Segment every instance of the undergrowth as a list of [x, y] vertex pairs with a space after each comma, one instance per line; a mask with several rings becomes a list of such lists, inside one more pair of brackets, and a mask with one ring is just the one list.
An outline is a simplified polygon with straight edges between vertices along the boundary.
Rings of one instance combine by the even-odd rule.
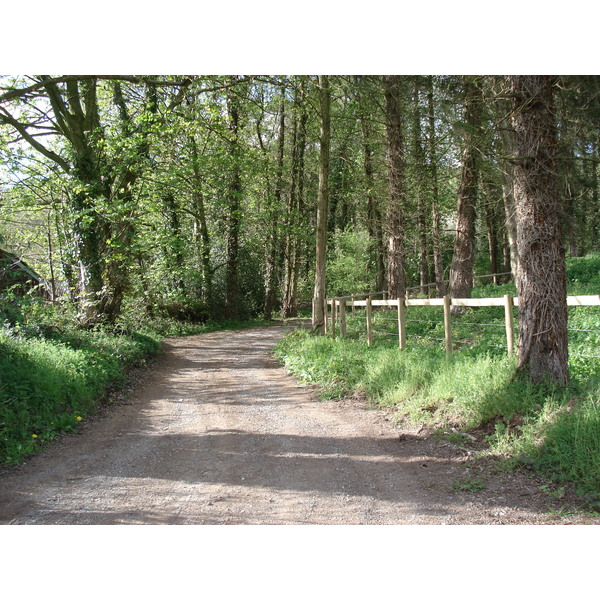
[[123, 385], [128, 371], [135, 366], [140, 366], [160, 350], [162, 337], [197, 334], [223, 329], [235, 329], [263, 324], [263, 321], [202, 323], [182, 322], [172, 318], [134, 319], [126, 315], [118, 324], [85, 330], [76, 326], [73, 309], [66, 304], [53, 306], [38, 299], [5, 294], [0, 306], [0, 421], [0, 463], [13, 464], [20, 462], [27, 456], [40, 450], [59, 435], [76, 430], [77, 425], [101, 405], [109, 392]]

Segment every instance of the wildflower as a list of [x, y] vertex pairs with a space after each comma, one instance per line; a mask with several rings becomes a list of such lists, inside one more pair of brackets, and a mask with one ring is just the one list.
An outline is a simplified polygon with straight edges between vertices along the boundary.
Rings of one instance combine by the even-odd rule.
[[38, 437], [37, 434], [32, 434], [32, 438], [34, 438], [34, 439]]
[[81, 416], [77, 416], [76, 419], [77, 421], [81, 421], [82, 419], [82, 417]]

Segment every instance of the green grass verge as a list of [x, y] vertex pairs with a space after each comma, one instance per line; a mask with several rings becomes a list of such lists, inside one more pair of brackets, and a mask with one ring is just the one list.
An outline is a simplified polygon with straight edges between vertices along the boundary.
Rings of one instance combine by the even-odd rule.
[[0, 329], [0, 463], [11, 465], [38, 451], [62, 433], [75, 430], [81, 421], [96, 410], [111, 389], [117, 388], [124, 383], [127, 373], [132, 367], [144, 364], [147, 359], [159, 352], [162, 338], [169, 336], [190, 335], [225, 329], [236, 329], [264, 325], [266, 321], [256, 320], [241, 323], [230, 321], [200, 324], [186, 323], [166, 318], [135, 323], [137, 332], [132, 323], [122, 323], [110, 329], [85, 330], [76, 328], [66, 315], [59, 316], [50, 306], [42, 311], [38, 306], [37, 312], [23, 317], [20, 323], [10, 325], [7, 321]]
[[12, 465], [38, 450], [61, 433], [74, 430], [79, 422], [92, 412], [109, 390], [122, 384], [128, 369], [143, 362], [160, 349], [160, 341], [156, 338], [136, 333], [118, 335], [99, 331], [70, 330], [65, 332], [53, 331], [47, 336], [27, 337], [14, 328], [3, 327], [0, 333], [0, 462]]

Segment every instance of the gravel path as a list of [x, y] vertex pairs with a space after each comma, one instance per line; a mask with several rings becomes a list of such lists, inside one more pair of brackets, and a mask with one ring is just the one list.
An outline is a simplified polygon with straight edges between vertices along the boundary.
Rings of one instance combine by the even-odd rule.
[[[164, 351], [129, 401], [110, 408], [105, 414], [86, 421], [79, 435], [67, 436], [24, 464], [0, 472], [0, 524], [371, 524], [546, 523], [583, 522], [579, 516], [557, 516], [564, 501], [548, 497], [534, 480], [520, 475], [501, 475], [457, 449], [425, 435], [398, 429], [382, 411], [371, 409], [357, 401], [319, 402], [312, 389], [300, 386], [274, 361], [271, 350], [286, 328], [276, 326], [166, 340]], [[484, 490], [458, 490], [457, 481], [484, 481]]]

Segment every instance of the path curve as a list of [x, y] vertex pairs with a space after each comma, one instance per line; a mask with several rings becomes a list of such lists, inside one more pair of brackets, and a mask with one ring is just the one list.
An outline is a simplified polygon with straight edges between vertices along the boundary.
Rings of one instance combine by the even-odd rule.
[[83, 424], [81, 435], [69, 435], [20, 466], [0, 472], [0, 524], [432, 524], [455, 523], [545, 523], [550, 502], [531, 479], [510, 475], [490, 478], [484, 491], [453, 491], [452, 482], [482, 475], [463, 453], [435, 440], [400, 431], [381, 410], [371, 410], [355, 401], [319, 402], [312, 389], [299, 386], [275, 361], [271, 351], [286, 329], [276, 326], [166, 339], [164, 351], [132, 399]]

